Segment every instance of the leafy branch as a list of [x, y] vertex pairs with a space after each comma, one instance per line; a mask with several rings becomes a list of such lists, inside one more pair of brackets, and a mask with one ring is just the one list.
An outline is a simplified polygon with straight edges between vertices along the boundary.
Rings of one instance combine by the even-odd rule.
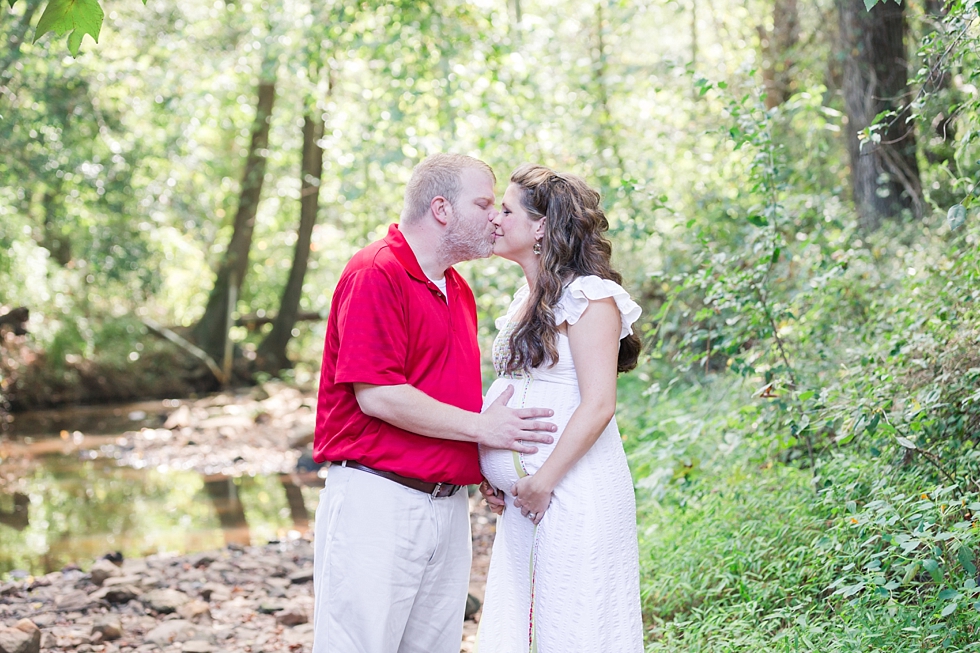
[[[73, 57], [77, 58], [84, 35], [89, 34], [97, 44], [104, 17], [104, 12], [98, 0], [48, 0], [36, 27], [33, 42], [37, 42], [41, 37], [51, 31], [58, 36], [68, 34], [67, 47]], [[9, 5], [12, 9], [18, 0], [8, 0]], [[145, 6], [147, 0], [141, 0]]]

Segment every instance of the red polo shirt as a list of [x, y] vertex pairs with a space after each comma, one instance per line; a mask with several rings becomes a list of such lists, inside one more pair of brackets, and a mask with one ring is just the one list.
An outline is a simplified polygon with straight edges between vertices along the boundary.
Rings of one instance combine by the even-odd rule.
[[371, 467], [431, 482], [474, 484], [481, 480], [476, 444], [428, 437], [404, 430], [362, 413], [356, 400], [352, 384], [393, 385], [408, 384], [439, 401], [473, 412], [481, 411], [482, 395], [475, 301], [470, 287], [451, 267], [446, 271], [447, 297], [423, 273], [412, 250], [396, 225], [391, 226], [386, 237], [358, 252], [345, 267], [333, 296], [326, 334], [319, 392], [313, 456], [318, 462], [352, 460]]

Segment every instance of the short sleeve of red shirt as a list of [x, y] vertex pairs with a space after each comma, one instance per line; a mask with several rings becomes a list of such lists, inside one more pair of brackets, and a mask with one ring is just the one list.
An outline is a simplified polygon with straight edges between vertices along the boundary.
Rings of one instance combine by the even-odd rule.
[[337, 308], [336, 313], [340, 335], [334, 381], [336, 383], [363, 383], [375, 385], [398, 385], [408, 383], [406, 371], [408, 330], [401, 299], [395, 291], [392, 281], [383, 271], [375, 268], [366, 268], [353, 274], [344, 293], [344, 299]]

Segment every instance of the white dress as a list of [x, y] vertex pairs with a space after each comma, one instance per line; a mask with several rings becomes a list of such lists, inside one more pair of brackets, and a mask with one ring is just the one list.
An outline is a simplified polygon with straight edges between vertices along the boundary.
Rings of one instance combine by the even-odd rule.
[[[510, 488], [520, 477], [537, 472], [556, 444], [538, 446], [538, 453], [530, 455], [480, 448], [481, 471], [491, 484], [505, 492], [506, 508], [498, 519], [477, 641], [477, 653], [643, 653], [635, 501], [631, 477], [615, 418], [612, 419], [596, 442], [557, 485], [550, 506], [537, 527], [514, 506]], [[567, 337], [559, 334], [557, 345], [559, 358], [554, 366], [535, 368], [526, 373], [499, 377], [488, 390], [484, 407], [493, 402], [508, 385], [516, 388], [508, 406], [552, 408], [560, 435], [580, 402], [578, 382]], [[610, 280], [589, 276], [575, 279], [566, 288], [555, 310], [555, 323], [575, 324], [591, 301], [613, 297], [622, 315], [621, 339], [632, 332], [631, 324], [639, 317], [640, 308], [622, 287]], [[499, 332], [493, 347], [493, 362], [499, 376], [509, 353], [509, 338], [518, 312], [529, 293], [527, 286], [518, 291], [506, 315], [495, 322]]]

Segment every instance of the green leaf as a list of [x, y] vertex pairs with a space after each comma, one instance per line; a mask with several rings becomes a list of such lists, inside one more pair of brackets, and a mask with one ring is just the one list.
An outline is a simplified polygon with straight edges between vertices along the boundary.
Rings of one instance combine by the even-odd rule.
[[915, 444], [906, 438], [901, 436], [896, 436], [896, 440], [900, 446], [908, 449], [915, 450], [918, 448]]
[[974, 562], [972, 553], [969, 547], [964, 545], [959, 547], [957, 554], [957, 558], [961, 565], [969, 576], [974, 576], [977, 574], [977, 568]]
[[780, 247], [776, 247], [773, 251], [770, 261], [770, 265], [775, 265], [778, 261], [780, 257], [781, 249]]
[[17, 0], [8, 0], [9, 5], [12, 9], [15, 4]]
[[52, 31], [59, 36], [69, 32], [68, 47], [73, 57], [77, 56], [82, 39], [85, 34], [89, 34], [97, 43], [104, 16], [102, 8], [97, 0], [50, 0], [47, 5], [37, 25], [35, 32], [34, 43], [47, 32]]
[[868, 425], [866, 427], [867, 432], [873, 435], [877, 428], [881, 418], [881, 413], [875, 413]]
[[956, 601], [962, 596], [956, 590], [952, 589], [945, 589], [939, 593], [938, 598], [943, 601], [951, 600]]
[[865, 6], [866, 6], [866, 10], [869, 11], [877, 4], [879, 0], [864, 0]]
[[949, 208], [947, 215], [947, 220], [951, 231], [954, 231], [961, 227], [965, 222], [966, 218], [966, 208], [961, 204], [955, 204]]
[[943, 581], [943, 575], [938, 563], [935, 559], [928, 559], [922, 562], [924, 570], [928, 571], [934, 582], [939, 583]]
[[941, 612], [941, 617], [945, 617], [953, 613], [957, 609], [958, 605], [955, 601], [946, 605]]
[[747, 217], [748, 222], [756, 226], [761, 227], [768, 225], [768, 220], [764, 216], [758, 215], [752, 215]]

